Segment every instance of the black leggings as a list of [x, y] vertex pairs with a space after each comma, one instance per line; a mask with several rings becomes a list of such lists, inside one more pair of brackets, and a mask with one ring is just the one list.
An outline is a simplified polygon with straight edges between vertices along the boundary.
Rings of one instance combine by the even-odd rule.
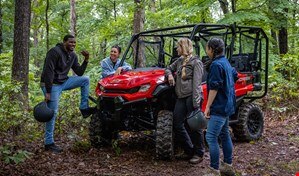
[[188, 126], [185, 122], [186, 116], [194, 110], [193, 105], [192, 96], [188, 96], [190, 97], [182, 98], [178, 98], [176, 101], [174, 112], [173, 127], [174, 125], [175, 138], [182, 146], [187, 155], [193, 155], [195, 154], [202, 157], [204, 153], [204, 149], [203, 134], [202, 130], [194, 131], [188, 130]]

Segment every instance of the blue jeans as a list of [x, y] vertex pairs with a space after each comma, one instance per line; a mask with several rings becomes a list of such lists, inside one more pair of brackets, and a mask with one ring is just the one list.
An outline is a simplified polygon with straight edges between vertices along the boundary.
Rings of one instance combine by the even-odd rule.
[[[58, 111], [59, 101], [62, 91], [69, 90], [76, 88], [81, 87], [81, 96], [80, 109], [85, 109], [89, 107], [88, 105], [89, 87], [89, 77], [83, 76], [70, 76], [63, 84], [59, 85], [56, 84], [52, 86], [51, 95], [50, 101], [46, 102], [49, 108], [54, 110], [54, 115], [52, 119], [48, 122], [45, 123], [45, 145], [54, 143], [54, 134], [55, 122]], [[46, 90], [44, 86], [41, 86], [42, 90], [45, 96]]]
[[223, 161], [228, 164], [232, 164], [232, 156], [233, 146], [229, 131], [229, 117], [225, 117], [221, 116], [211, 115], [211, 117], [208, 123], [206, 135], [206, 139], [209, 146], [210, 158], [210, 166], [215, 169], [219, 170], [219, 162], [220, 154], [219, 150], [218, 137], [220, 137], [221, 142], [223, 151], [224, 159]]

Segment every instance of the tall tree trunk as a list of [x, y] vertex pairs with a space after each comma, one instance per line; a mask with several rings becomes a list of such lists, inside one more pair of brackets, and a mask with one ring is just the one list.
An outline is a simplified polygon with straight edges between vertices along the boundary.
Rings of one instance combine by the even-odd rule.
[[235, 13], [236, 11], [236, 0], [231, 0], [232, 8], [232, 13]]
[[48, 18], [49, 4], [49, 0], [47, 0], [46, 3], [45, 18], [46, 16], [46, 47], [48, 51], [49, 49], [49, 22]]
[[[279, 50], [281, 55], [283, 55], [287, 53], [288, 51], [288, 28], [287, 30], [288, 26], [288, 19], [284, 13], [280, 13], [279, 15], [279, 19], [281, 24], [279, 29], [278, 36]], [[286, 13], [288, 13], [288, 9], [286, 8], [285, 8], [282, 10]]]
[[72, 35], [75, 36], [76, 36], [76, 18], [75, 3], [76, 3], [75, 0], [70, 0], [70, 30]]
[[284, 55], [285, 54], [288, 52], [288, 35], [287, 28], [285, 27], [281, 27], [279, 30], [278, 38], [279, 44], [279, 50], [280, 54]]
[[3, 47], [3, 43], [2, 28], [2, 0], [0, 0], [0, 55], [2, 53]]
[[[149, 5], [151, 6], [149, 6], [150, 10], [153, 14], [156, 13], [156, 0], [151, 0]], [[154, 41], [157, 41], [155, 42], [160, 41], [160, 38], [158, 37], [153, 37]], [[158, 51], [158, 47], [156, 45], [154, 48], [155, 51]], [[156, 27], [155, 22], [153, 25], [154, 30]]]
[[218, 0], [220, 4], [220, 6], [224, 14], [224, 15], [228, 13], [229, 12], [228, 5], [228, 1], [226, 0]]
[[20, 101], [24, 104], [21, 106], [24, 110], [28, 109], [28, 89], [29, 57], [29, 44], [30, 26], [30, 22], [31, 4], [30, 0], [15, 0], [15, 8], [14, 37], [13, 52], [12, 75], [12, 82], [16, 82], [21, 84], [21, 91], [16, 94], [12, 98]]
[[135, 2], [135, 10], [134, 14], [133, 29], [133, 33], [135, 34], [140, 32], [143, 31], [144, 27], [145, 12], [144, 5], [142, 1], [143, 0], [134, 0]]
[[[135, 4], [134, 18], [133, 23], [133, 33], [135, 34], [139, 33], [144, 30], [145, 11], [144, 6], [144, 1], [140, 0], [134, 0]], [[145, 66], [145, 62], [142, 56], [143, 50], [144, 52], [144, 47], [141, 45], [139, 45], [138, 52], [137, 60], [138, 64], [137, 66], [139, 67], [143, 67]], [[137, 45], [136, 41], [134, 45], [135, 50], [134, 54], [136, 57], [136, 51], [137, 53], [136, 47], [137, 49]]]
[[[284, 4], [282, 0], [269, 0], [268, 7], [269, 11], [270, 19], [273, 19], [271, 23], [271, 26], [275, 29], [273, 30], [278, 30], [278, 40], [279, 54], [282, 56], [288, 52], [288, 19], [286, 14], [288, 13], [288, 8], [286, 8], [285, 3]], [[272, 9], [278, 9], [281, 11], [275, 11]], [[286, 0], [288, 1], [290, 0]]]
[[[287, 29], [283, 27], [282, 26], [279, 30], [278, 35], [279, 52], [281, 59], [285, 53], [286, 54], [288, 51], [288, 36]], [[291, 79], [290, 74], [291, 76], [291, 73], [289, 69], [285, 69], [285, 67], [280, 70], [280, 71], [286, 80], [290, 80]]]
[[[278, 37], [277, 35], [278, 43], [278, 49], [281, 59], [288, 51], [288, 33], [287, 29], [288, 25], [288, 19], [286, 16], [288, 9], [286, 8], [282, 9], [284, 4], [283, 2], [282, 4], [282, 0], [269, 0], [268, 8], [269, 10], [269, 15], [270, 19], [272, 19], [271, 23], [272, 29], [278, 31]], [[288, 69], [283, 68], [276, 70], [278, 71], [283, 75], [285, 79], [289, 79], [289, 77], [290, 73]], [[276, 9], [276, 11], [272, 10], [275, 9]]]

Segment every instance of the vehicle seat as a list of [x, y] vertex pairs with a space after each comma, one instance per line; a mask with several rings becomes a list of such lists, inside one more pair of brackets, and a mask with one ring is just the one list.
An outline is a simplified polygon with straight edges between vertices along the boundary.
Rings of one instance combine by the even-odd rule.
[[232, 55], [232, 56], [230, 60], [231, 65], [236, 68], [237, 71], [242, 72], [249, 72], [257, 70], [257, 68], [259, 64], [255, 57], [253, 53], [243, 53], [241, 54], [236, 54]]

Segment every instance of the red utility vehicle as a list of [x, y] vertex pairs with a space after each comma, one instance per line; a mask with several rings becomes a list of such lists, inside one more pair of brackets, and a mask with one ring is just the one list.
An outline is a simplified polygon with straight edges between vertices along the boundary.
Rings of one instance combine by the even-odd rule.
[[[154, 30], [142, 32], [132, 36], [131, 40], [123, 55], [121, 64], [125, 61], [132, 65], [133, 70], [125, 72], [118, 76], [110, 76], [100, 80], [97, 85], [96, 92], [97, 98], [96, 102], [98, 111], [91, 117], [90, 126], [90, 140], [92, 145], [96, 147], [104, 145], [110, 144], [113, 139], [117, 138], [119, 131], [154, 131], [154, 138], [157, 157], [163, 159], [167, 159], [173, 157], [173, 129], [172, 124], [174, 107], [176, 96], [174, 92], [174, 87], [170, 87], [165, 77], [165, 68], [177, 58], [176, 47], [177, 40], [181, 37], [185, 37], [190, 38], [193, 42], [196, 54], [201, 58], [204, 63], [208, 58], [205, 52], [205, 46], [207, 41], [212, 37], [218, 37], [223, 39], [226, 45], [226, 55], [230, 62], [237, 70], [239, 78], [235, 85], [237, 100], [237, 107], [236, 114], [230, 117], [230, 124], [233, 130], [234, 137], [238, 140], [245, 141], [255, 140], [260, 138], [263, 131], [264, 119], [263, 114], [258, 105], [251, 103], [255, 100], [261, 98], [266, 95], [267, 91], [268, 63], [268, 39], [264, 31], [258, 27], [248, 27], [232, 25], [196, 24]], [[203, 109], [207, 101], [207, 93], [205, 81], [206, 73], [203, 78], [202, 86], [204, 91], [204, 96]]]

